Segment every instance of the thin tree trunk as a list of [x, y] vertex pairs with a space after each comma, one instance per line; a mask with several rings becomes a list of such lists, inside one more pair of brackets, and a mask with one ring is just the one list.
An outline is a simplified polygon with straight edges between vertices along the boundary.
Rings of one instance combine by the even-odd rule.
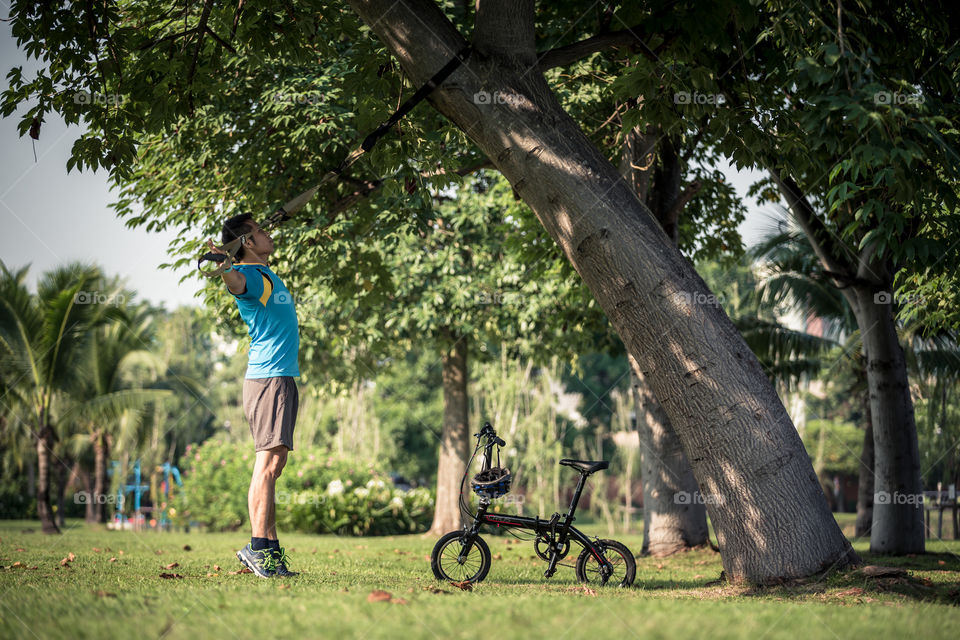
[[668, 418], [654, 397], [632, 355], [630, 361], [634, 383], [633, 390], [636, 407], [637, 427], [640, 434], [643, 487], [644, 540], [641, 553], [662, 557], [689, 548], [706, 544], [708, 540], [705, 506], [692, 470]]
[[61, 458], [57, 462], [56, 466], [57, 472], [56, 502], [57, 506], [56, 520], [59, 527], [62, 528], [65, 526], [65, 519], [66, 505], [65, 501], [67, 489], [71, 479], [72, 471], [71, 467], [67, 463], [67, 461]]
[[[795, 428], [757, 360], [721, 307], [710, 304], [711, 292], [613, 167], [563, 110], [536, 64], [533, 0], [482, 0], [478, 7], [473, 57], [428, 98], [470, 137], [512, 184], [577, 270], [648, 379], [654, 393], [675, 428], [703, 492], [718, 501], [706, 506], [716, 529], [727, 577], [734, 582], [770, 583], [809, 575], [854, 562], [858, 559], [831, 515]], [[466, 45], [464, 40], [432, 0], [350, 0], [351, 5], [391, 51], [414, 83], [422, 83]], [[483, 92], [505, 99], [483, 100]]]
[[104, 523], [107, 521], [106, 512], [106, 504], [105, 493], [107, 489], [107, 461], [109, 457], [109, 443], [106, 435], [103, 431], [99, 431], [94, 440], [95, 463], [94, 472], [94, 483], [93, 500], [95, 504], [95, 512], [94, 521], [98, 523]]
[[[467, 350], [468, 346], [466, 337], [457, 338], [450, 330], [444, 330], [444, 352], [442, 356], [444, 409], [437, 479], [437, 498], [433, 522], [428, 534], [439, 535], [462, 528], [463, 522], [460, 504], [460, 489], [469, 454], [470, 440], [468, 425], [468, 397], [467, 393], [468, 375]], [[469, 489], [464, 485], [465, 493]]]
[[86, 498], [84, 502], [85, 513], [84, 518], [86, 523], [92, 523], [96, 522], [95, 510], [94, 509], [95, 504], [92, 498], [94, 495], [94, 484], [92, 475], [88, 470], [80, 468], [79, 475]]
[[50, 467], [54, 442], [54, 435], [53, 430], [49, 425], [42, 426], [37, 441], [37, 454], [38, 458], [37, 469], [37, 513], [44, 533], [52, 534], [61, 532], [56, 524], [50, 502], [50, 477], [51, 471]]
[[857, 513], [855, 529], [855, 536], [859, 538], [869, 536], [871, 531], [873, 513], [874, 491], [874, 439], [872, 425], [869, 392], [864, 391], [865, 432], [862, 453], [860, 458], [858, 488]]
[[920, 458], [913, 405], [908, 382], [904, 354], [898, 339], [892, 305], [871, 288], [854, 285], [852, 294], [856, 299], [854, 309], [862, 337], [866, 358], [874, 447], [874, 495], [871, 531], [871, 551], [875, 553], [905, 554], [923, 553], [925, 544]]

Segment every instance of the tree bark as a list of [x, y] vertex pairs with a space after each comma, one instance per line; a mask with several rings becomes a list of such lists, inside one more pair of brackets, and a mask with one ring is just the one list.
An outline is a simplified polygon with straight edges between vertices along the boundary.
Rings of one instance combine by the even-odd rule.
[[109, 457], [109, 443], [106, 435], [101, 429], [96, 435], [94, 442], [95, 463], [94, 470], [94, 484], [92, 500], [94, 504], [94, 522], [103, 523], [107, 522], [105, 493], [107, 489], [107, 461]]
[[[447, 328], [443, 333], [442, 373], [444, 406], [437, 481], [437, 495], [434, 518], [428, 534], [439, 535], [462, 528], [463, 520], [460, 504], [460, 489], [469, 455], [470, 439], [468, 424], [469, 411], [467, 390], [468, 378], [467, 347], [467, 337], [458, 337]], [[464, 492], [468, 490], [464, 484]]]
[[[713, 502], [706, 507], [716, 528], [726, 574], [730, 580], [769, 583], [809, 575], [855, 562], [856, 556], [831, 515], [794, 426], [752, 352], [719, 306], [702, 303], [713, 299], [705, 283], [680, 254], [616, 170], [567, 115], [534, 64], [532, 0], [480, 0], [473, 53], [467, 64], [430, 96], [432, 104], [461, 128], [495, 164], [533, 211], [584, 280], [642, 370], [680, 438], [700, 487]], [[397, 58], [413, 83], [422, 83], [466, 44], [437, 6], [428, 0], [350, 0], [351, 5]], [[510, 39], [522, 21], [524, 38]], [[486, 101], [482, 92], [500, 99]]]
[[708, 533], [705, 504], [700, 499], [699, 488], [687, 458], [667, 416], [653, 394], [632, 355], [629, 359], [634, 382], [633, 388], [637, 419], [637, 427], [640, 434], [643, 495], [644, 539], [641, 552], [656, 557], [663, 557], [690, 548], [708, 544]]
[[[661, 558], [689, 548], [707, 544], [709, 540], [705, 505], [699, 499], [701, 495], [690, 465], [669, 419], [657, 401], [635, 359], [628, 355], [631, 369], [641, 454], [641, 479], [643, 490], [644, 539], [641, 552]], [[621, 172], [642, 202], [647, 204], [675, 246], [678, 240], [678, 221], [680, 210], [675, 205], [680, 193], [682, 172], [678, 155], [670, 137], [659, 137], [653, 132], [644, 133], [635, 128], [627, 134], [621, 158]], [[658, 139], [660, 143], [660, 155], [656, 157]]]
[[895, 554], [923, 553], [925, 545], [920, 459], [914, 412], [903, 351], [898, 339], [892, 305], [875, 296], [878, 292], [872, 288], [856, 286], [851, 288], [857, 303], [854, 308], [861, 334], [867, 362], [867, 372], [874, 446], [874, 494], [871, 527], [871, 552]]
[[37, 469], [37, 483], [36, 487], [37, 497], [37, 513], [44, 533], [52, 534], [61, 532], [56, 524], [50, 502], [50, 477], [51, 471], [50, 466], [54, 441], [54, 431], [49, 425], [44, 425], [41, 429], [37, 441], [37, 454], [38, 458]]
[[858, 538], [870, 536], [872, 526], [874, 491], [874, 439], [871, 418], [869, 391], [864, 391], [865, 428], [864, 440], [859, 469], [857, 511], [855, 530], [855, 536]]

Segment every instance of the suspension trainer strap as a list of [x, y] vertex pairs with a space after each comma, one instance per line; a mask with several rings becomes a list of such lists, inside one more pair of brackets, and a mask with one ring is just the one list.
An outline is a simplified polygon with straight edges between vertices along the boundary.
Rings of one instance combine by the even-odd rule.
[[[361, 156], [372, 149], [380, 139], [414, 108], [439, 86], [458, 68], [466, 61], [472, 51], [472, 46], [468, 45], [458, 52], [392, 114], [390, 118], [365, 137], [361, 145], [345, 157], [337, 167], [327, 172], [317, 184], [289, 201], [268, 217], [262, 227], [268, 229], [286, 221], [309, 201], [325, 183], [338, 178]], [[226, 254], [207, 252], [198, 259], [198, 270], [207, 277], [217, 277], [232, 265], [234, 257], [245, 240], [245, 236], [240, 236], [220, 247]], [[212, 261], [219, 264], [216, 268], [206, 271], [200, 267], [204, 261]]]

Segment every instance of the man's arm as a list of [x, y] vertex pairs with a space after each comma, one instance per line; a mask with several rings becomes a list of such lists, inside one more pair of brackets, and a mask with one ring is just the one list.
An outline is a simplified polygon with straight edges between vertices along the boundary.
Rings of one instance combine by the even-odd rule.
[[[221, 275], [223, 281], [227, 286], [228, 290], [235, 295], [240, 295], [246, 291], [246, 279], [244, 275], [237, 270], [232, 269], [228, 271], [224, 271]], [[214, 253], [226, 255], [226, 252], [218, 248], [213, 244], [212, 240], [208, 240], [208, 248]]]

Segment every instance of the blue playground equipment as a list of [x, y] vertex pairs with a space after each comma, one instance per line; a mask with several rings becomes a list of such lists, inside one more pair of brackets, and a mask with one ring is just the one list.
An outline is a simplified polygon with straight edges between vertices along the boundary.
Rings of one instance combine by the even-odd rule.
[[[141, 529], [146, 523], [145, 512], [153, 512], [156, 506], [143, 507], [143, 498], [149, 494], [149, 484], [142, 484], [141, 460], [137, 459], [133, 464], [132, 471], [133, 481], [125, 484], [121, 484], [117, 491], [116, 506], [114, 520], [115, 528], [124, 529], [128, 528]], [[169, 463], [162, 464], [155, 469], [162, 474], [163, 479], [160, 486], [164, 504], [169, 497], [173, 481], [182, 488], [182, 482], [179, 469]], [[168, 528], [171, 522], [163, 508], [160, 512], [160, 519], [154, 522], [158, 528]], [[132, 494], [133, 500], [133, 513], [131, 518], [124, 514], [124, 507], [128, 494]], [[112, 461], [108, 473], [112, 476], [119, 471], [120, 461]]]

